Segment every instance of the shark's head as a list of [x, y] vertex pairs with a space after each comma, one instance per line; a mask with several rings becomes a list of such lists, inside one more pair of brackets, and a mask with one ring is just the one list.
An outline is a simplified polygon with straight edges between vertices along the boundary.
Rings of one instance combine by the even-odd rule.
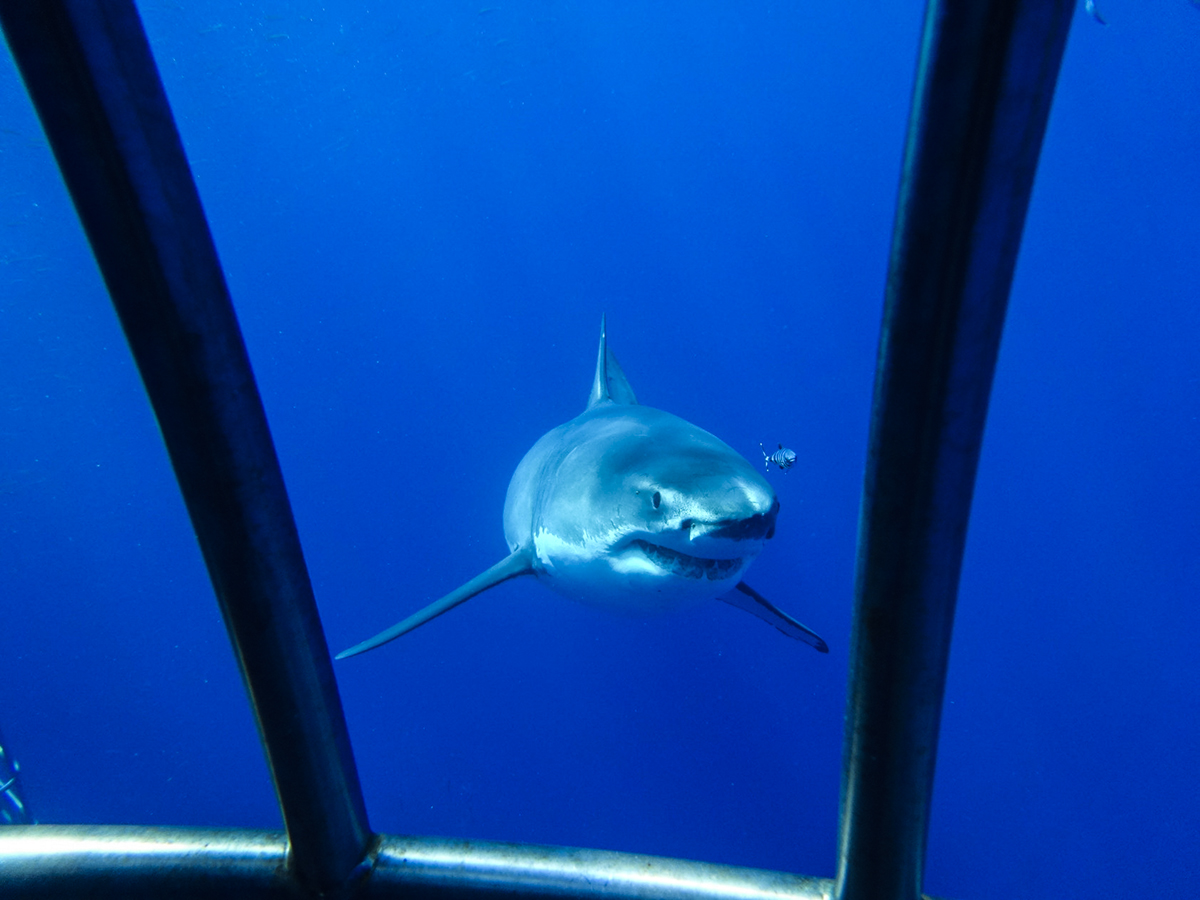
[[514, 475], [506, 504], [505, 529], [512, 550], [530, 541], [549, 586], [584, 602], [639, 611], [710, 599], [732, 590], [766, 541], [773, 537], [779, 504], [769, 484], [747, 461], [715, 436], [669, 413], [642, 406], [609, 402], [594, 405], [580, 416], [546, 435], [533, 447]]

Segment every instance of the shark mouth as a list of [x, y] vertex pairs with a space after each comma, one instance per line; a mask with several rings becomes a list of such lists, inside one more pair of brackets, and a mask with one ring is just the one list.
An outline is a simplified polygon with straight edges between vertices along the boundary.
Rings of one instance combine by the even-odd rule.
[[744, 560], [740, 558], [728, 559], [708, 559], [695, 557], [639, 539], [630, 542], [659, 567], [676, 575], [693, 579], [722, 580], [732, 576], [742, 567]]

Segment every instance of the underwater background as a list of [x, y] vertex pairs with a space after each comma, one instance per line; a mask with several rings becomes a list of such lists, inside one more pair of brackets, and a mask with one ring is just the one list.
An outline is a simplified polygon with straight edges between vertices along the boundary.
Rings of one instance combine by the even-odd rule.
[[[575, 0], [442, 0], [408, 3], [139, 3], [225, 269], [277, 446], [331, 649], [343, 650], [439, 597], [507, 554], [499, 522], [509, 475], [538, 436], [582, 411], [591, 383], [600, 318], [640, 400], [693, 421], [759, 462], [759, 441], [796, 449], [796, 467], [769, 475], [782, 503], [777, 534], [746, 580], [830, 642], [826, 657], [722, 603], [643, 622], [576, 606], [530, 581], [509, 582], [383, 649], [335, 665], [372, 824], [377, 831], [601, 847], [833, 876], [855, 539], [890, 232], [923, 9], [920, 3], [582, 3]], [[959, 596], [930, 830], [926, 891], [965, 898], [1196, 895], [1200, 873], [1200, 225], [1200, 9], [1185, 0], [1097, 0], [1107, 26], [1078, 8], [1041, 156], [997, 370]], [[38, 821], [282, 828], [231, 648], [149, 405], [88, 247], [12, 61], [0, 65], [0, 724]]]

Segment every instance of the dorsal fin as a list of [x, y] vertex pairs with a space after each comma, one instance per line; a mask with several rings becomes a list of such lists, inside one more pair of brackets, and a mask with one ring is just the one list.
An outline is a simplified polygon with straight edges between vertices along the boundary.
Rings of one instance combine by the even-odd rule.
[[612, 351], [607, 347], [605, 318], [602, 316], [601, 332], [596, 371], [587, 409], [592, 408], [603, 402], [609, 401], [620, 404], [637, 405], [636, 397]]

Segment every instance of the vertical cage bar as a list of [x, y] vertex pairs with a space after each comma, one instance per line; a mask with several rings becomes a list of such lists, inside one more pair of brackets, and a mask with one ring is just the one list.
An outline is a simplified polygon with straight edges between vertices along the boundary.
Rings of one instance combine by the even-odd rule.
[[334, 675], [273, 442], [208, 226], [140, 19], [131, 0], [0, 0], [0, 23], [34, 103], [110, 293], [159, 422], [250, 695], [289, 837], [291, 867], [302, 882], [319, 891], [341, 885], [365, 856], [371, 836]]
[[915, 900], [921, 893], [928, 821], [942, 701], [958, 582], [979, 452], [1010, 286], [1046, 123], [1072, 13], [1073, 0], [930, 0], [927, 6], [890, 260], [860, 523], [844, 753], [836, 896], [841, 900]]

